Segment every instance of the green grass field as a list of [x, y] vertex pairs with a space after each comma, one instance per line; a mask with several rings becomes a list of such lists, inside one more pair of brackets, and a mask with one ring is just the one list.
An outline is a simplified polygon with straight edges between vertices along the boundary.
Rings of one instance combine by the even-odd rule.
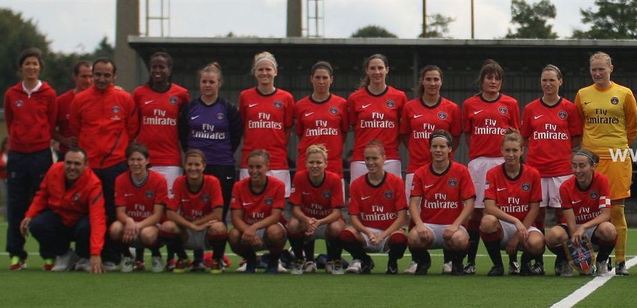
[[[548, 253], [545, 258], [547, 277], [485, 277], [491, 264], [481, 244], [478, 260], [478, 272], [477, 276], [452, 277], [439, 274], [442, 264], [440, 253], [434, 251], [432, 270], [427, 277], [407, 275], [389, 276], [384, 275], [386, 257], [374, 256], [376, 267], [372, 275], [350, 275], [334, 276], [321, 273], [296, 276], [287, 274], [269, 275], [260, 273], [249, 275], [234, 272], [238, 259], [232, 255], [234, 265], [229, 271], [221, 275], [213, 275], [206, 273], [110, 273], [95, 275], [79, 272], [57, 273], [43, 272], [41, 268], [42, 262], [37, 253], [37, 243], [30, 238], [26, 247], [30, 253], [29, 268], [20, 272], [11, 272], [7, 270], [8, 258], [4, 253], [1, 258], [5, 263], [0, 262], [0, 301], [3, 307], [45, 306], [50, 307], [122, 306], [127, 307], [204, 306], [241, 307], [245, 306], [318, 307], [340, 306], [351, 307], [471, 306], [490, 307], [547, 307], [560, 300], [592, 279], [591, 277], [576, 276], [568, 278], [554, 277], [552, 267], [554, 257]], [[621, 306], [628, 307], [634, 305], [635, 300], [632, 295], [637, 284], [637, 275], [634, 271], [632, 276], [614, 278], [580, 303], [580, 307]], [[637, 230], [630, 230], [628, 255], [633, 256], [637, 253]], [[0, 246], [4, 248], [6, 228], [6, 222], [0, 225]], [[409, 262], [409, 256], [401, 261], [401, 272]], [[323, 243], [317, 244], [317, 253], [324, 250]]]

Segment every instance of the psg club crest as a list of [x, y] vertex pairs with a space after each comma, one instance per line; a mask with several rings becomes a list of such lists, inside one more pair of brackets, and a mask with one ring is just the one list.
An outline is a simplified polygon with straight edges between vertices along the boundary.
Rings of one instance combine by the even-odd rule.
[[223, 120], [224, 118], [225, 117], [223, 113], [218, 113], [217, 112], [216, 117], [218, 120]]
[[619, 102], [619, 98], [614, 96], [610, 99], [610, 103], [614, 105], [617, 105]]
[[121, 107], [116, 105], [112, 107], [112, 112], [115, 113], [119, 113], [121, 111]]
[[524, 191], [529, 191], [531, 186], [529, 183], [524, 183], [521, 185], [521, 189]]
[[338, 113], [338, 109], [335, 107], [333, 106], [329, 108], [329, 113], [333, 115], [339, 114]]
[[439, 112], [437, 116], [438, 116], [439, 119], [443, 120], [447, 119], [448, 116], [446, 112], [441, 112], [443, 111]]
[[283, 103], [279, 100], [277, 100], [273, 102], [275, 108], [280, 109], [283, 107]]
[[597, 192], [595, 191], [591, 192], [590, 195], [591, 199], [596, 200], [597, 200], [599, 196]]
[[330, 199], [332, 195], [330, 191], [326, 191], [324, 192], [323, 192], [322, 196], [326, 199]]
[[568, 115], [566, 111], [562, 110], [561, 109], [558, 113], [558, 117], [563, 120], [567, 119]]
[[15, 106], [19, 108], [22, 108], [20, 107], [24, 106], [24, 101], [22, 100], [16, 100], [15, 102]]
[[394, 194], [393, 191], [389, 191], [389, 190], [384, 192], [384, 197], [387, 199], [392, 199], [394, 198]]
[[453, 178], [452, 178], [448, 180], [448, 185], [451, 187], [456, 187], [458, 183], [457, 179]]
[[173, 105], [176, 105], [178, 101], [178, 98], [175, 96], [170, 96], [169, 99], [169, 103]]
[[206, 204], [208, 204], [210, 202], [211, 198], [209, 194], [203, 194], [201, 198], [203, 203]]
[[80, 193], [75, 193], [73, 196], [72, 200], [74, 201], [78, 201], [80, 198]]
[[152, 191], [146, 191], [145, 193], [145, 197], [148, 199], [153, 199], [155, 195], [156, 194]]
[[508, 114], [508, 108], [505, 106], [502, 106], [498, 107], [498, 110], [501, 114], [506, 115]]
[[392, 100], [390, 99], [386, 101], [386, 106], [389, 108], [394, 108], [395, 106], [395, 102]]
[[264, 201], [264, 204], [267, 206], [272, 206], [273, 202], [273, 200], [270, 196], [268, 199], [267, 197]]

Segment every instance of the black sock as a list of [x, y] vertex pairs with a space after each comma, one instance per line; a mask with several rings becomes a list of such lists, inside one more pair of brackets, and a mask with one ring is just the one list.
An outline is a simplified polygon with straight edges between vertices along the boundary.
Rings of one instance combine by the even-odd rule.
[[128, 245], [121, 244], [123, 245], [120, 246], [121, 254], [125, 257], [133, 258], [131, 253]]
[[514, 254], [510, 255], [509, 256], [509, 263], [517, 262], [517, 250]]
[[268, 261], [268, 268], [278, 268], [279, 261], [281, 253], [281, 251], [271, 251], [270, 254]]
[[219, 261], [224, 259], [223, 258], [224, 254], [225, 254], [226, 240], [217, 240], [209, 243], [213, 250], [214, 259]]
[[177, 236], [172, 238], [167, 239], [168, 244], [167, 246], [175, 253], [176, 253], [179, 259], [187, 259], [187, 255], [183, 247], [183, 245], [182, 241], [180, 237]]
[[614, 247], [613, 245], [599, 245], [599, 249], [597, 257], [596, 262], [602, 262], [608, 260], [608, 258]]
[[303, 237], [292, 237], [292, 235], [289, 239], [290, 245], [294, 254], [295, 258], [298, 260], [303, 260]]
[[521, 262], [522, 266], [526, 266], [529, 262], [535, 258], [536, 257], [532, 255], [526, 251], [522, 253]]
[[498, 266], [503, 267], [502, 257], [500, 251], [500, 242], [501, 241], [498, 240], [494, 241], [484, 241], [487, 251], [494, 265], [494, 266]]
[[[448, 263], [448, 262], [452, 261], [452, 259], [453, 253], [450, 251], [446, 249], [443, 249], [443, 261], [444, 263]], [[475, 262], [475, 258], [474, 256], [474, 260]]]
[[136, 251], [135, 258], [136, 261], [144, 261], [144, 254], [145, 250], [144, 247], [136, 247], [135, 250]]
[[469, 246], [467, 252], [467, 262], [470, 264], [475, 264], [478, 247], [480, 239], [480, 234], [478, 230], [468, 230], [469, 236]]
[[361, 243], [357, 242], [343, 242], [343, 249], [350, 253], [353, 259], [357, 259], [361, 260], [362, 259], [364, 255], [364, 251]]
[[340, 260], [341, 258], [342, 250], [343, 250], [339, 239], [326, 239], [326, 248], [328, 256], [328, 260]]
[[159, 246], [155, 246], [150, 248], [151, 254], [154, 257], [161, 257], [161, 253], [160, 248]]
[[407, 245], [403, 244], [390, 244], [389, 247], [389, 260], [394, 261], [402, 258], [407, 247]]
[[[453, 266], [458, 268], [462, 268], [462, 263], [466, 253], [465, 251], [461, 251], [453, 252], [449, 251], [448, 254], [449, 254], [449, 258], [452, 263]], [[445, 261], [445, 263], [448, 262], [450, 261]]]
[[303, 249], [306, 261], [314, 261], [314, 256], [315, 240], [313, 239], [306, 239], [303, 243]]

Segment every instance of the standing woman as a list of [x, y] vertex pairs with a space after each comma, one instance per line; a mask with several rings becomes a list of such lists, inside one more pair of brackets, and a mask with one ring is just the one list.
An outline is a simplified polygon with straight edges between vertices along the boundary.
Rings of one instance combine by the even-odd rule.
[[312, 94], [298, 101], [295, 108], [296, 122], [296, 132], [299, 138], [297, 166], [297, 172], [305, 170], [306, 151], [309, 146], [315, 144], [324, 144], [328, 153], [327, 169], [343, 177], [342, 151], [348, 128], [347, 102], [344, 98], [330, 93], [330, 87], [333, 81], [333, 70], [331, 65], [323, 60], [312, 65], [310, 79], [313, 89]]
[[277, 62], [274, 56], [268, 52], [262, 52], [254, 56], [252, 71], [257, 82], [257, 86], [241, 92], [239, 98], [239, 109], [244, 127], [244, 139], [241, 158], [240, 179], [249, 177], [247, 166], [248, 155], [254, 150], [263, 149], [270, 153], [271, 157], [270, 166], [270, 174], [285, 183], [285, 198], [289, 196], [291, 188], [291, 181], [288, 163], [288, 139], [290, 130], [293, 125], [294, 109], [294, 98], [289, 92], [275, 87], [274, 80], [278, 73]]
[[502, 87], [504, 72], [501, 66], [495, 60], [487, 59], [483, 64], [479, 74], [479, 83], [481, 91], [477, 94], [465, 100], [463, 104], [463, 127], [468, 148], [470, 161], [468, 167], [475, 186], [476, 195], [475, 208], [468, 224], [468, 229], [470, 240], [467, 259], [468, 263], [465, 267], [465, 274], [472, 274], [476, 273], [475, 260], [479, 242], [479, 228], [484, 208], [484, 198], [486, 174], [489, 169], [503, 163], [504, 159], [500, 150], [505, 132], [510, 128], [519, 129], [519, 109], [517, 100], [500, 92]]
[[[581, 139], [582, 123], [574, 103], [559, 95], [559, 90], [562, 83], [562, 74], [558, 67], [549, 64], [541, 72], [541, 84], [543, 96], [526, 105], [524, 109], [521, 131], [521, 135], [525, 138], [528, 150], [526, 158], [528, 165], [534, 167], [540, 172], [542, 189], [542, 200], [540, 204], [540, 211], [535, 225], [544, 233], [544, 221], [547, 207], [555, 210], [556, 216], [561, 216], [559, 212], [562, 204], [559, 191], [561, 184], [572, 175], [570, 156], [573, 147], [577, 147]], [[540, 258], [535, 264], [533, 270], [539, 273], [544, 273], [543, 262]]]
[[611, 212], [611, 220], [617, 231], [617, 241], [615, 246], [616, 264], [616, 275], [629, 275], [625, 262], [625, 250], [627, 238], [627, 226], [624, 211], [624, 200], [630, 197], [630, 189], [632, 173], [632, 162], [629, 155], [618, 155], [626, 153], [637, 138], [637, 107], [634, 95], [630, 89], [612, 82], [610, 78], [613, 68], [611, 57], [603, 52], [597, 52], [590, 57], [590, 71], [594, 84], [579, 90], [576, 97], [575, 102], [584, 122], [582, 142], [582, 147], [590, 150], [600, 157], [597, 170], [611, 179], [610, 186]]
[[243, 129], [240, 115], [236, 107], [231, 103], [219, 96], [219, 91], [223, 82], [223, 77], [221, 67], [216, 61], [207, 65], [199, 71], [199, 83], [201, 96], [185, 107], [180, 122], [180, 135], [183, 149], [199, 149], [205, 154], [206, 162], [205, 174], [213, 175], [220, 181], [223, 194], [224, 204], [222, 218], [225, 224], [229, 209], [232, 187], [236, 179], [235, 161], [234, 154], [241, 141]]
[[505, 274], [500, 250], [505, 249], [510, 258], [514, 258], [518, 250], [523, 251], [521, 270], [510, 260], [509, 274], [532, 275], [530, 264], [531, 260], [544, 252], [544, 236], [540, 230], [534, 226], [539, 210], [539, 203], [542, 198], [540, 173], [534, 168], [521, 163], [521, 158], [524, 151], [523, 140], [520, 134], [510, 129], [505, 135], [500, 149], [505, 162], [502, 164], [492, 168], [487, 172], [485, 194], [485, 208], [480, 227], [481, 235], [493, 264], [487, 276], [501, 276]]
[[389, 69], [387, 58], [381, 54], [375, 54], [368, 57], [364, 62], [365, 76], [359, 89], [348, 97], [349, 120], [354, 130], [354, 141], [353, 156], [350, 168], [352, 182], [357, 178], [367, 173], [364, 155], [365, 146], [375, 140], [380, 141], [386, 150], [386, 160], [383, 168], [389, 172], [401, 177], [402, 168], [399, 153], [399, 124], [402, 110], [407, 100], [405, 93], [386, 84], [386, 79]]
[[140, 120], [139, 133], [136, 138], [136, 142], [146, 146], [153, 160], [151, 169], [163, 175], [167, 181], [169, 197], [172, 196], [172, 186], [176, 178], [183, 173], [181, 166], [181, 154], [182, 150], [179, 145], [178, 122], [180, 112], [188, 103], [190, 98], [187, 90], [171, 81], [173, 69], [173, 59], [167, 52], [156, 52], [150, 56], [149, 65], [149, 79], [147, 83], [136, 88], [133, 93], [133, 98], [139, 114]]
[[9, 176], [7, 181], [8, 193], [7, 216], [8, 224], [6, 249], [10, 258], [9, 270], [20, 270], [26, 267], [27, 253], [24, 249], [25, 239], [22, 235], [19, 228], [21, 222], [33, 196], [38, 189], [41, 181], [52, 162], [50, 144], [56, 124], [57, 109], [55, 100], [56, 94], [53, 88], [39, 79], [43, 64], [41, 51], [36, 48], [29, 48], [22, 52], [18, 62], [22, 80], [10, 88], [6, 90], [4, 97], [4, 108], [9, 140], [9, 146], [7, 166], [7, 172]]

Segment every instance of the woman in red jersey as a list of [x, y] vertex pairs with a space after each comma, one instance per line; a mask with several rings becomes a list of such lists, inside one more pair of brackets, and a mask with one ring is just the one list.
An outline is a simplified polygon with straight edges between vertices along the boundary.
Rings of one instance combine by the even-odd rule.
[[584, 237], [588, 237], [598, 250], [596, 261], [597, 274], [602, 275], [608, 272], [607, 265], [608, 257], [614, 247], [617, 234], [615, 227], [610, 221], [611, 203], [609, 195], [609, 185], [607, 177], [595, 170], [599, 160], [597, 155], [587, 149], [580, 149], [572, 154], [571, 163], [574, 175], [561, 185], [560, 190], [563, 214], [563, 223], [550, 229], [546, 237], [547, 247], [557, 255], [556, 270], [556, 275], [568, 276], [572, 275], [572, 269], [566, 260], [562, 244], [570, 238], [573, 242], [577, 243]]
[[431, 259], [428, 250], [442, 248], [449, 251], [452, 262], [452, 275], [463, 275], [462, 260], [468, 247], [469, 236], [463, 224], [467, 221], [473, 210], [475, 191], [467, 168], [463, 165], [452, 161], [449, 157], [452, 152], [452, 136], [446, 130], [437, 130], [432, 132], [429, 141], [432, 162], [416, 170], [410, 203], [410, 212], [414, 225], [409, 234], [409, 248], [417, 263], [415, 274], [422, 275], [426, 274], [431, 263]]
[[504, 162], [500, 149], [504, 134], [508, 128], [519, 128], [519, 109], [517, 100], [511, 97], [501, 93], [504, 73], [503, 69], [496, 61], [489, 59], [484, 62], [479, 74], [479, 83], [481, 91], [477, 94], [465, 100], [463, 104], [463, 128], [469, 151], [470, 162], [468, 166], [476, 191], [475, 209], [468, 224], [468, 230], [470, 237], [470, 245], [467, 258], [468, 263], [465, 268], [465, 273], [474, 274], [476, 270], [475, 259], [479, 242], [479, 228], [484, 208], [484, 197], [486, 173], [491, 168]]
[[404, 193], [404, 184], [401, 178], [384, 170], [385, 160], [385, 151], [381, 142], [373, 141], [364, 148], [365, 162], [368, 172], [352, 182], [350, 192], [349, 212], [351, 225], [347, 227], [341, 232], [340, 237], [344, 249], [348, 251], [354, 259], [345, 272], [352, 273], [369, 274], [374, 267], [374, 262], [366, 252], [388, 252], [389, 255], [386, 274], [398, 274], [398, 268], [397, 261], [402, 257], [407, 246], [407, 238], [403, 228], [407, 221], [407, 204]]
[[256, 251], [267, 249], [270, 254], [267, 266], [266, 273], [276, 274], [278, 270], [279, 258], [285, 245], [286, 237], [286, 230], [283, 224], [282, 213], [285, 206], [285, 184], [273, 176], [268, 176], [270, 157], [268, 151], [256, 149], [247, 156], [248, 171], [250, 176], [234, 184], [231, 206], [231, 213], [233, 228], [229, 233], [229, 242], [232, 250], [246, 260], [246, 268], [245, 273], [255, 273], [257, 264]]
[[[163, 215], [164, 209], [168, 201], [166, 180], [158, 173], [147, 169], [149, 162], [149, 151], [144, 145], [132, 144], [127, 149], [126, 154], [129, 171], [117, 176], [115, 184], [115, 200], [117, 220], [111, 224], [109, 230], [111, 240], [122, 243], [122, 252], [124, 256], [121, 265], [121, 272], [130, 272], [134, 270], [144, 270], [144, 254], [136, 254], [136, 261], [131, 254], [129, 247], [140, 247], [157, 248], [159, 231], [158, 224]], [[161, 272], [164, 268], [159, 254], [153, 254], [152, 261], [152, 272]]]
[[399, 124], [402, 110], [407, 100], [405, 93], [386, 84], [386, 78], [389, 71], [388, 60], [384, 55], [374, 54], [367, 58], [363, 64], [365, 75], [360, 88], [351, 94], [348, 99], [349, 121], [354, 130], [354, 144], [352, 161], [350, 165], [351, 181], [363, 175], [367, 172], [364, 156], [364, 150], [367, 144], [375, 140], [381, 141], [387, 152], [384, 169], [400, 177], [402, 169], [399, 154]]
[[[215, 274], [223, 272], [223, 258], [227, 237], [227, 229], [222, 219], [223, 201], [219, 180], [215, 176], [203, 174], [206, 164], [206, 159], [204, 153], [196, 149], [190, 149], [184, 153], [185, 160], [184, 165], [185, 175], [178, 177], [175, 181], [173, 188], [174, 194], [168, 205], [167, 216], [169, 220], [162, 224], [162, 231], [169, 237], [170, 244], [179, 258], [173, 271], [177, 273], [183, 273], [189, 264], [186, 253], [184, 249], [201, 250], [212, 247], [214, 258], [210, 268], [211, 273]], [[205, 268], [201, 264], [193, 263], [191, 267], [195, 270], [201, 270]], [[194, 261], [202, 263], [203, 259]]]
[[328, 152], [323, 145], [310, 145], [306, 151], [306, 170], [295, 173], [294, 182], [294, 190], [290, 197], [290, 202], [293, 206], [292, 217], [288, 223], [289, 240], [296, 259], [291, 274], [298, 274], [316, 271], [316, 265], [314, 261], [314, 241], [317, 237], [326, 240], [328, 259], [326, 270], [330, 270], [332, 274], [343, 274], [341, 255], [342, 249], [338, 236], [345, 226], [340, 209], [344, 206], [341, 176], [328, 170]]
[[289, 92], [275, 87], [274, 80], [278, 73], [277, 62], [273, 55], [268, 52], [262, 52], [254, 56], [252, 72], [257, 82], [257, 86], [241, 92], [239, 98], [239, 109], [244, 127], [244, 139], [242, 149], [240, 168], [240, 179], [249, 177], [247, 162], [248, 155], [255, 149], [264, 149], [270, 153], [272, 160], [270, 164], [271, 169], [269, 174], [282, 181], [285, 185], [285, 198], [289, 196], [291, 188], [291, 182], [288, 164], [288, 143], [289, 131], [293, 125], [294, 109], [294, 98]]
[[541, 182], [539, 173], [536, 169], [521, 162], [521, 158], [524, 151], [522, 136], [517, 132], [511, 129], [505, 134], [501, 147], [501, 153], [504, 158], [505, 162], [487, 171], [485, 190], [485, 212], [480, 225], [480, 232], [490, 257], [494, 265], [488, 273], [489, 276], [500, 276], [504, 274], [504, 270], [500, 250], [504, 248], [511, 259], [516, 255], [518, 250], [523, 251], [521, 269], [517, 266], [516, 261], [510, 261], [509, 274], [532, 275], [530, 261], [536, 256], [544, 253], [544, 237], [541, 231], [533, 225], [539, 211], [539, 203], [541, 199]]
[[342, 155], [344, 142], [347, 135], [348, 126], [347, 103], [345, 99], [330, 92], [330, 87], [333, 81], [333, 70], [331, 65], [323, 60], [312, 65], [310, 79], [313, 89], [312, 94], [303, 98], [297, 102], [295, 107], [296, 123], [296, 132], [299, 138], [297, 165], [297, 172], [305, 170], [306, 151], [309, 146], [315, 144], [324, 144], [328, 153], [327, 170], [334, 172], [342, 177], [343, 173]]
[[[581, 139], [582, 127], [580, 116], [576, 109], [575, 104], [559, 95], [559, 90], [562, 83], [562, 74], [558, 67], [549, 64], [541, 72], [541, 84], [543, 96], [526, 105], [524, 109], [521, 132], [526, 142], [528, 150], [526, 159], [529, 166], [535, 167], [540, 173], [542, 186], [542, 200], [540, 204], [540, 211], [535, 225], [544, 233], [544, 224], [546, 209], [548, 207], [556, 210], [556, 216], [559, 216], [561, 205], [559, 190], [560, 185], [570, 177], [572, 172], [569, 159], [572, 148], [578, 146]], [[539, 274], [544, 273], [543, 260], [539, 258], [534, 265], [533, 271]]]
[[21, 53], [18, 64], [22, 80], [13, 86], [6, 90], [4, 97], [4, 116], [7, 124], [9, 141], [9, 148], [7, 162], [7, 172], [9, 176], [7, 182], [8, 191], [7, 218], [8, 223], [6, 248], [10, 258], [9, 270], [20, 270], [26, 267], [27, 253], [24, 249], [25, 238], [21, 234], [19, 227], [22, 220], [32, 198], [39, 187], [40, 183], [46, 172], [52, 164], [52, 157], [50, 146], [55, 124], [57, 109], [55, 100], [56, 94], [53, 88], [39, 78], [44, 65], [41, 51], [36, 48], [28, 48]]

